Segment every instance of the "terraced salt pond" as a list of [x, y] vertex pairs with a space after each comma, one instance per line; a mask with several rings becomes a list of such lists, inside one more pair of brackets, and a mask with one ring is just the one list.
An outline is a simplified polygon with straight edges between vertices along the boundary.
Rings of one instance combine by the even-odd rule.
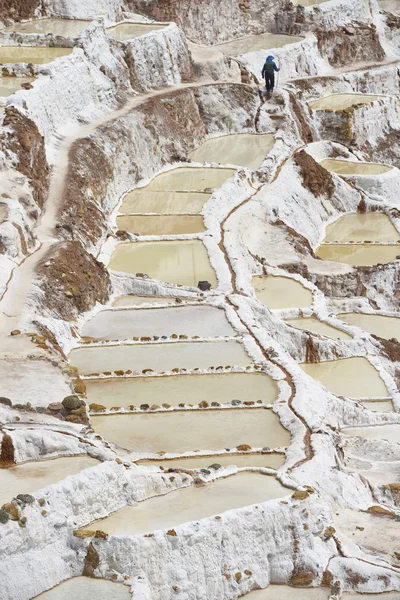
[[347, 340], [353, 338], [348, 334], [321, 321], [315, 317], [311, 317], [309, 318], [302, 318], [290, 319], [286, 320], [287, 324], [297, 328], [328, 337], [333, 339]]
[[392, 242], [399, 239], [400, 235], [386, 214], [378, 213], [367, 213], [363, 214], [357, 213], [352, 213], [342, 216], [326, 228], [325, 242], [348, 242], [352, 241], [371, 242]]
[[182, 403], [196, 405], [205, 400], [210, 404], [212, 402], [229, 403], [233, 400], [257, 402], [259, 400], [266, 404], [272, 403], [278, 398], [278, 388], [275, 382], [267, 375], [259, 373], [239, 373], [219, 374], [215, 373], [210, 375], [180, 375], [164, 377], [150, 377], [98, 380], [86, 380], [88, 402], [97, 404], [110, 408], [117, 406], [122, 407], [129, 407], [130, 405], [153, 404], [161, 405], [165, 403], [175, 407]]
[[118, 229], [141, 235], [150, 235], [154, 236], [188, 234], [201, 232], [205, 231], [203, 217], [199, 215], [162, 215], [162, 217], [153, 215], [126, 215], [122, 216], [118, 216], [116, 220]]
[[22, 84], [31, 84], [35, 79], [31, 77], [0, 77], [0, 96], [7, 97], [22, 89]]
[[82, 334], [83, 339], [116, 340], [127, 339], [137, 336], [169, 336], [176, 334], [206, 337], [234, 336], [235, 332], [228, 321], [224, 310], [208, 306], [181, 306], [183, 307], [145, 309], [105, 310], [101, 311], [83, 327]]
[[109, 268], [113, 270], [133, 274], [140, 272], [147, 274], [150, 278], [186, 286], [196, 287], [199, 281], [205, 280], [211, 283], [212, 288], [218, 287], [215, 272], [210, 264], [206, 248], [200, 240], [180, 240], [178, 241], [168, 241], [125, 243], [117, 246], [110, 260]]
[[130, 23], [122, 23], [114, 27], [108, 28], [107, 33], [117, 40], [123, 42], [136, 38], [154, 31], [157, 31], [165, 28], [165, 25], [161, 25], [138, 23]]
[[388, 264], [396, 261], [398, 256], [400, 256], [400, 244], [392, 245], [366, 244], [323, 244], [316, 250], [316, 256], [323, 260], [347, 264], [353, 266], [367, 266], [379, 264]]
[[182, 468], [195, 469], [206, 468], [214, 464], [218, 464], [222, 467], [237, 466], [238, 468], [247, 467], [258, 467], [278, 469], [285, 463], [285, 455], [276, 453], [274, 454], [255, 454], [247, 453], [240, 455], [231, 454], [184, 458], [169, 460], [147, 460], [137, 461], [140, 465], [162, 467], [165, 469], [172, 468], [177, 469]]
[[[244, 596], [242, 600], [327, 600], [330, 596], [330, 589], [316, 588], [294, 588], [284, 585], [270, 585], [267, 589], [254, 591]], [[365, 598], [370, 598], [370, 595]]]
[[379, 175], [384, 174], [392, 170], [393, 167], [377, 163], [370, 163], [358, 162], [347, 160], [331, 159], [327, 159], [320, 162], [321, 166], [330, 171], [342, 175]]
[[372, 401], [363, 401], [361, 404], [366, 408], [372, 411], [377, 412], [393, 412], [393, 405], [391, 401], [376, 401], [370, 400]]
[[16, 23], [2, 30], [4, 32], [14, 32], [28, 34], [52, 34], [62, 36], [79, 36], [83, 29], [89, 25], [90, 21], [70, 19], [39, 19], [21, 23]]
[[318, 363], [304, 363], [300, 365], [304, 372], [320, 382], [330, 391], [338, 396], [345, 396], [355, 398], [363, 398], [386, 397], [389, 395], [385, 385], [378, 372], [367, 359], [360, 357], [355, 358], [342, 359], [334, 361], [326, 361]]
[[160, 305], [176, 305], [180, 303], [179, 298], [177, 303], [177, 298], [169, 296], [162, 297], [150, 296], [138, 296], [131, 294], [122, 296], [118, 297], [113, 303], [113, 307], [117, 307], [121, 308], [133, 306], [140, 306], [145, 304]]
[[400, 341], [400, 318], [384, 316], [382, 315], [374, 315], [358, 313], [342, 313], [337, 315], [337, 318], [351, 325], [356, 326], [366, 331], [371, 334], [387, 339], [395, 338]]
[[400, 600], [400, 592], [388, 592], [390, 593], [372, 594], [343, 594], [342, 600]]
[[32, 493], [50, 485], [59, 482], [69, 475], [73, 475], [87, 468], [92, 467], [99, 463], [94, 459], [87, 456], [80, 456], [76, 457], [70, 457], [31, 463], [27, 463], [4, 469], [0, 469], [0, 506], [9, 501], [18, 494], [25, 494]]
[[212, 138], [207, 140], [198, 148], [189, 154], [190, 159], [195, 162], [234, 164], [240, 166], [247, 167], [256, 170], [260, 167], [274, 143], [274, 134], [237, 134]]
[[276, 448], [285, 447], [290, 444], [290, 434], [280, 423], [276, 414], [270, 409], [254, 409], [248, 410], [233, 409], [229, 410], [203, 411], [181, 411], [158, 413], [147, 413], [118, 415], [92, 416], [91, 423], [94, 430], [109, 442], [135, 452], [153, 454], [161, 452], [180, 453], [202, 450], [222, 451], [226, 448], [234, 449], [242, 444], [247, 444], [254, 448]]
[[185, 489], [176, 491], [163, 496], [149, 499], [134, 506], [130, 506], [120, 510], [106, 518], [95, 522], [85, 527], [85, 529], [98, 529], [113, 535], [135, 535], [173, 528], [187, 522], [195, 521], [215, 515], [220, 515], [226, 511], [264, 502], [271, 499], [284, 497], [290, 494], [291, 490], [284, 488], [274, 477], [251, 473], [243, 473], [221, 480], [200, 488], [189, 487]]
[[252, 284], [255, 290], [257, 298], [267, 307], [271, 309], [298, 308], [308, 307], [312, 304], [313, 300], [312, 292], [303, 286], [297, 281], [288, 277], [272, 276], [257, 276], [252, 278]]
[[0, 46], [0, 64], [17, 63], [47, 64], [60, 57], [66, 56], [72, 53], [73, 48], [44, 47], [16, 46], [12, 47]]
[[276, 34], [265, 33], [260, 35], [248, 36], [232, 41], [212, 46], [212, 50], [221, 52], [228, 55], [233, 55], [233, 56], [261, 50], [273, 49], [296, 43], [302, 41], [304, 37]]
[[[378, 0], [378, 2], [380, 9], [395, 14], [399, 14], [400, 10], [400, 4], [399, 0]], [[399, 597], [400, 599], [400, 595], [399, 593]]]
[[131, 600], [130, 588], [122, 584], [109, 581], [102, 579], [93, 579], [85, 577], [77, 577], [64, 582], [52, 589], [36, 597], [37, 600], [70, 600], [74, 597], [78, 600], [110, 600]]
[[81, 375], [131, 369], [139, 372], [145, 369], [152, 369], [157, 372], [166, 372], [176, 368], [195, 369], [193, 368], [207, 369], [211, 366], [247, 366], [251, 364], [251, 360], [240, 343], [234, 341], [222, 342], [196, 342], [145, 344], [90, 347], [83, 347], [72, 350], [69, 356], [72, 364], [78, 368]]
[[345, 94], [334, 94], [309, 102], [309, 107], [313, 110], [319, 110], [342, 111], [355, 106], [366, 104], [370, 104], [384, 97], [380, 95], [355, 94], [351, 93]]
[[341, 432], [345, 435], [352, 436], [356, 436], [365, 438], [372, 439], [386, 440], [393, 444], [400, 444], [400, 424], [388, 424], [386, 425], [377, 425], [366, 427], [344, 428]]

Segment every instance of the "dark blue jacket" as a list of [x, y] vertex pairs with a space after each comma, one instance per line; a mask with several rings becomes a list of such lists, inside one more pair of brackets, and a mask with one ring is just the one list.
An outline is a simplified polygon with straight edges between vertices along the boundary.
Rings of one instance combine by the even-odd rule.
[[277, 72], [280, 70], [277, 66], [275, 62], [272, 60], [267, 60], [263, 67], [262, 74], [263, 78], [267, 72]]

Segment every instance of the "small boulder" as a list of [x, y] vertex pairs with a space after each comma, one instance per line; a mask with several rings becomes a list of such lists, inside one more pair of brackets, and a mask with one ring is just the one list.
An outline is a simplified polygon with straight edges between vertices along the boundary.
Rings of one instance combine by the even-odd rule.
[[141, 405], [140, 406], [140, 410], [147, 411], [151, 408], [150, 407], [149, 404], [143, 404]]
[[32, 495], [28, 494], [20, 494], [16, 496], [17, 500], [23, 505], [29, 505], [34, 503], [35, 502], [35, 498]]
[[2, 506], [2, 510], [3, 510], [8, 513], [10, 519], [14, 521], [15, 521], [19, 520], [20, 516], [20, 510], [18, 506], [16, 504], [12, 503], [7, 503]]
[[3, 509], [4, 508], [0, 509], [0, 524], [4, 524], [8, 522], [10, 518], [9, 513], [5, 510]]
[[211, 290], [211, 284], [207, 281], [199, 281], [198, 283], [198, 287], [202, 292]]
[[237, 450], [241, 452], [247, 452], [251, 450], [252, 449], [250, 445], [246, 444], [242, 444], [237, 446]]
[[12, 407], [12, 403], [10, 399], [5, 397], [0, 397], [0, 404], [7, 406]]
[[78, 396], [74, 395], [72, 395], [64, 398], [62, 402], [63, 407], [67, 410], [72, 411], [70, 410], [75, 410], [85, 404], [83, 400], [81, 400]]
[[207, 467], [207, 469], [211, 470], [215, 470], [215, 471], [220, 469], [223, 467], [218, 463], [213, 463], [213, 464]]
[[232, 406], [238, 406], [242, 404], [242, 401], [238, 400], [232, 400], [231, 403]]
[[47, 407], [47, 409], [51, 412], [61, 412], [63, 409], [64, 408], [62, 403], [58, 402], [53, 402], [55, 403], [50, 403]]

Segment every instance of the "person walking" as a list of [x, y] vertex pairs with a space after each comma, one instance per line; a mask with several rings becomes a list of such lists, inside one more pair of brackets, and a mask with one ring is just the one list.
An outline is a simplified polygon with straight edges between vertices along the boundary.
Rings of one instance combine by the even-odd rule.
[[280, 70], [275, 62], [275, 57], [270, 55], [267, 58], [262, 70], [262, 75], [265, 80], [266, 88], [269, 96], [273, 91], [275, 86], [275, 72], [279, 72]]

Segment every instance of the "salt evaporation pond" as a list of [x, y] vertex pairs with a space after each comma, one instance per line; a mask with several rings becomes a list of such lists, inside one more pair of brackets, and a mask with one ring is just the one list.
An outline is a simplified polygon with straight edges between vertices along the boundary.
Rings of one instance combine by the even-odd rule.
[[28, 84], [32, 83], [35, 79], [31, 77], [13, 77], [0, 77], [0, 96], [7, 97], [22, 89], [22, 84]]
[[[112, 306], [115, 307], [121, 307], [140, 306], [145, 304], [164, 305], [178, 305], [177, 298], [169, 296], [160, 297], [152, 296], [138, 296], [131, 294], [118, 297], [113, 303]], [[186, 298], [189, 300], [192, 298]]]
[[195, 469], [198, 468], [206, 468], [214, 464], [218, 464], [222, 467], [237, 466], [238, 468], [247, 467], [258, 467], [278, 469], [285, 463], [285, 455], [276, 453], [274, 454], [254, 454], [248, 453], [240, 455], [230, 454], [185, 458], [166, 460], [146, 460], [138, 461], [138, 464], [147, 466], [162, 467], [165, 469], [172, 468], [176, 469], [183, 468]]
[[300, 365], [304, 372], [322, 383], [329, 391], [338, 396], [345, 396], [355, 398], [361, 398], [388, 397], [388, 392], [385, 385], [378, 372], [367, 359], [360, 357], [341, 359], [333, 361], [326, 361], [318, 363], [303, 363]]
[[199, 215], [126, 215], [122, 216], [118, 216], [116, 221], [118, 229], [141, 235], [150, 235], [154, 236], [188, 234], [201, 232], [205, 231], [203, 217]]
[[351, 325], [356, 326], [366, 331], [371, 334], [387, 339], [395, 338], [400, 341], [400, 318], [384, 316], [380, 315], [356, 313], [342, 313], [337, 315], [337, 318]]
[[390, 593], [372, 594], [346, 594], [346, 593], [342, 595], [342, 600], [400, 600], [400, 592], [388, 592]]
[[387, 242], [399, 240], [400, 235], [387, 215], [382, 213], [351, 213], [343, 216], [327, 227], [324, 242], [348, 242], [352, 241], [371, 242]]
[[200, 449], [218, 451], [228, 448], [233, 449], [243, 444], [247, 444], [254, 448], [276, 448], [285, 447], [290, 444], [290, 434], [281, 424], [276, 414], [270, 409], [254, 409], [248, 410], [230, 409], [211, 411], [180, 411], [157, 413], [123, 414], [98, 416], [91, 416], [91, 424], [94, 430], [109, 442], [135, 452], [151, 454], [160, 452], [181, 453]]
[[377, 400], [377, 401], [372, 400], [370, 401], [364, 401], [360, 403], [366, 408], [372, 411], [377, 412], [393, 412], [393, 405], [391, 401], [381, 401]]
[[243, 600], [327, 600], [330, 596], [330, 589], [324, 588], [294, 588], [284, 585], [271, 585], [263, 590], [257, 590], [243, 596]]
[[391, 171], [393, 167], [382, 164], [376, 163], [354, 162], [356, 161], [333, 159], [327, 159], [320, 162], [321, 166], [330, 171], [342, 175], [380, 175]]
[[135, 214], [141, 215], [143, 213], [153, 213], [160, 219], [159, 215], [181, 215], [196, 214], [201, 212], [204, 205], [212, 195], [206, 192], [158, 191], [159, 190], [149, 191], [145, 188], [134, 190], [125, 196], [120, 212], [132, 216]]
[[144, 188], [140, 188], [140, 191], [198, 191], [220, 188], [225, 181], [234, 175], [235, 169], [223, 168], [182, 167], [180, 167], [163, 173], [157, 176]]
[[388, 264], [396, 261], [398, 256], [400, 256], [400, 244], [392, 245], [366, 244], [323, 244], [316, 250], [316, 255], [322, 260], [348, 264], [354, 266], [370, 266], [378, 264]]
[[313, 300], [312, 292], [295, 280], [287, 277], [273, 276], [256, 276], [252, 278], [252, 284], [255, 290], [257, 298], [267, 307], [271, 309], [298, 308], [308, 307], [312, 304]]
[[60, 57], [66, 56], [72, 53], [73, 48], [44, 47], [16, 46], [12, 47], [0, 46], [0, 64], [18, 63], [46, 64]]
[[118, 511], [106, 518], [95, 522], [84, 529], [99, 529], [111, 535], [134, 535], [169, 529], [187, 522], [197, 521], [215, 515], [219, 515], [226, 511], [264, 502], [268, 500], [284, 497], [290, 494], [291, 490], [283, 487], [274, 477], [252, 473], [243, 473], [220, 480], [199, 488], [190, 487], [141, 502], [134, 506], [129, 506]]
[[345, 428], [340, 431], [345, 435], [373, 439], [386, 440], [393, 444], [400, 444], [400, 424], [388, 424], [386, 425], [376, 425], [368, 427], [363, 427]]
[[235, 40], [212, 46], [212, 50], [222, 52], [229, 55], [238, 55], [261, 50], [266, 50], [272, 48], [277, 48], [296, 43], [305, 39], [303, 37], [287, 35], [275, 34], [265, 33], [267, 34], [248, 36]]
[[106, 29], [107, 33], [117, 40], [122, 42], [130, 40], [136, 38], [154, 31], [157, 31], [165, 28], [165, 25], [148, 24], [140, 23], [130, 23], [122, 23], [113, 27]]
[[193, 368], [207, 369], [211, 366], [247, 366], [251, 364], [251, 360], [240, 343], [234, 341], [222, 342], [195, 342], [147, 344], [105, 346], [93, 347], [83, 347], [72, 350], [69, 356], [72, 364], [77, 367], [82, 375], [87, 375], [95, 373], [104, 373], [117, 370], [128, 370], [141, 371], [145, 369], [151, 369], [157, 372], [166, 372], [176, 368], [195, 369]]
[[200, 240], [180, 240], [178, 241], [166, 241], [126, 243], [117, 246], [110, 260], [109, 269], [130, 274], [142, 273], [147, 274], [150, 278], [170, 283], [188, 286], [196, 287], [199, 281], [208, 281], [213, 289], [218, 286], [215, 272], [211, 266], [206, 248]]
[[285, 321], [288, 324], [297, 328], [328, 337], [329, 338], [334, 339], [347, 340], [353, 338], [348, 334], [321, 321], [315, 317], [311, 317], [309, 318], [303, 318], [289, 319]]
[[309, 102], [309, 107], [313, 110], [323, 110], [342, 111], [355, 106], [366, 104], [370, 104], [380, 99], [384, 98], [384, 96], [378, 95], [357, 94], [353, 93], [349, 93], [345, 94], [334, 94]]
[[70, 19], [50, 19], [42, 19], [34, 20], [22, 23], [16, 23], [2, 30], [4, 32], [14, 32], [28, 34], [52, 34], [60, 36], [79, 36], [83, 29], [89, 25], [90, 21]]
[[130, 588], [122, 584], [100, 579], [95, 579], [84, 577], [77, 577], [64, 582], [52, 589], [36, 597], [37, 600], [70, 600], [74, 597], [78, 600], [110, 600], [131, 600]]
[[234, 134], [208, 139], [198, 148], [189, 154], [190, 159], [194, 162], [198, 162], [232, 164], [250, 168], [255, 170], [259, 168], [272, 147], [274, 143], [274, 134]]
[[210, 402], [229, 403], [233, 400], [248, 401], [255, 401], [261, 400], [266, 404], [272, 403], [278, 398], [278, 388], [276, 384], [268, 375], [259, 373], [233, 373], [219, 374], [215, 373], [210, 375], [180, 375], [164, 377], [139, 377], [131, 378], [86, 380], [88, 404], [95, 403], [110, 408], [117, 406], [122, 407], [129, 407], [130, 405], [155, 404], [161, 405], [165, 403], [173, 406], [177, 406], [182, 403], [196, 405], [204, 401]]
[[208, 306], [179, 306], [171, 308], [161, 308], [113, 310], [103, 310], [85, 324], [82, 331], [82, 338], [87, 339], [112, 340], [122, 340], [134, 337], [185, 335], [206, 337], [234, 336], [235, 332], [228, 321], [224, 310]]
[[[380, 9], [389, 12], [396, 14], [400, 13], [400, 1], [398, 0], [378, 0], [378, 2]], [[399, 598], [400, 600], [400, 596], [399, 594]]]
[[87, 456], [80, 456], [76, 457], [68, 457], [51, 460], [31, 462], [22, 464], [5, 469], [0, 469], [0, 506], [19, 494], [29, 494], [62, 480], [69, 475], [73, 475], [87, 468], [92, 467], [99, 463], [94, 459]]

